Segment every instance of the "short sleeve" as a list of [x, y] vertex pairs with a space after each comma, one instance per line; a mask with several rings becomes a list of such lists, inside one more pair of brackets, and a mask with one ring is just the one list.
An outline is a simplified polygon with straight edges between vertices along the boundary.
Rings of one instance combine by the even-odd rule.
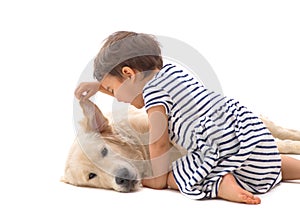
[[147, 110], [152, 107], [155, 106], [161, 105], [165, 107], [166, 113], [167, 114], [169, 114], [171, 110], [173, 103], [170, 96], [167, 91], [166, 92], [163, 88], [155, 87], [157, 86], [148, 85], [147, 87], [146, 85], [143, 91], [143, 96], [145, 105], [145, 109]]

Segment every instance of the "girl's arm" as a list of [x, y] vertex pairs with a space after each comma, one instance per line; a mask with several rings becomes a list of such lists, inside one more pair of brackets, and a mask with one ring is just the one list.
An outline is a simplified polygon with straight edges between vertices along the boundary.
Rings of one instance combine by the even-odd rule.
[[170, 163], [168, 150], [170, 149], [170, 145], [168, 131], [168, 119], [163, 106], [155, 106], [148, 109], [147, 114], [148, 112], [149, 124], [149, 148], [151, 163], [152, 164], [153, 178], [149, 179], [145, 179], [141, 182], [144, 186], [152, 188], [159, 189], [167, 188], [167, 184], [169, 167], [169, 163]]

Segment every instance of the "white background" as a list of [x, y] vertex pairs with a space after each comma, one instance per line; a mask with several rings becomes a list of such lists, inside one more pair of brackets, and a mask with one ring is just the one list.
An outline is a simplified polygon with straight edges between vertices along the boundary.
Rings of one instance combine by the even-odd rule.
[[[198, 50], [207, 60], [213, 68], [221, 83], [224, 93], [239, 100], [255, 112], [264, 114], [278, 123], [288, 127], [300, 129], [299, 73], [300, 69], [300, 7], [297, 1], [284, 0], [278, 1], [253, 0], [249, 1], [236, 0], [182, 1], [164, 1], [160, 0], [142, 1], [88, 1], [55, 1], [11, 0], [0, 2], [0, 64], [1, 76], [0, 81], [1, 103], [0, 117], [1, 131], [0, 166], [1, 170], [0, 181], [1, 207], [7, 212], [28, 211], [37, 212], [102, 210], [103, 203], [99, 198], [99, 205], [94, 203], [97, 199], [91, 196], [110, 195], [118, 204], [126, 204], [131, 195], [122, 195], [113, 198], [116, 194], [99, 190], [78, 191], [78, 189], [59, 182], [68, 150], [75, 136], [73, 124], [73, 93], [80, 75], [87, 64], [98, 52], [102, 42], [109, 34], [119, 30], [128, 30], [172, 37], [184, 41]], [[175, 197], [185, 203], [192, 203], [176, 192], [161, 198], [160, 205], [171, 202]], [[156, 206], [155, 201], [147, 200], [143, 205]], [[89, 195], [94, 205], [89, 205]], [[103, 104], [108, 103], [104, 95]], [[153, 198], [158, 195], [154, 193]]]

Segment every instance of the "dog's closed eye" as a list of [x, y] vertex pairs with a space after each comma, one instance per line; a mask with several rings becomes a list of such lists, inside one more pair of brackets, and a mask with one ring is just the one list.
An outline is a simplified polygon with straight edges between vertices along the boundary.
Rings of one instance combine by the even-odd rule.
[[90, 180], [96, 177], [98, 175], [94, 173], [89, 173], [88, 178]]

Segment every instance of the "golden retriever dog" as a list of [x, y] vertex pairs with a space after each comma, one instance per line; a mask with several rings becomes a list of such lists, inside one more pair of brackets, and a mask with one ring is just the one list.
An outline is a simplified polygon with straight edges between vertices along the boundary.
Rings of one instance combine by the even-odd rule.
[[[151, 176], [151, 168], [149, 160], [148, 139], [148, 121], [147, 114], [141, 111], [136, 111], [129, 113], [128, 117], [114, 117], [114, 122], [110, 123], [95, 104], [88, 100], [79, 102], [84, 115], [84, 119], [80, 123], [82, 127], [70, 149], [66, 164], [64, 177], [62, 179], [63, 182], [78, 186], [84, 186], [111, 189], [122, 192], [134, 191], [140, 187], [140, 179]], [[184, 154], [185, 150], [175, 144], [170, 150], [171, 156], [170, 163]]]
[[[111, 189], [121, 192], [128, 192], [137, 190], [141, 185], [141, 179], [151, 176], [151, 166], [149, 161], [148, 138], [148, 120], [146, 112], [136, 111], [129, 111], [128, 116], [125, 116], [108, 120], [97, 106], [89, 100], [80, 102], [84, 117], [80, 124], [81, 128], [75, 140], [70, 149], [66, 163], [64, 176], [62, 177], [62, 181], [76, 186], [80, 186]], [[263, 117], [260, 117], [276, 140], [280, 153], [289, 153], [300, 154], [300, 131], [293, 130], [284, 128]], [[186, 150], [174, 144], [170, 150], [171, 156], [170, 163], [186, 153]]]

